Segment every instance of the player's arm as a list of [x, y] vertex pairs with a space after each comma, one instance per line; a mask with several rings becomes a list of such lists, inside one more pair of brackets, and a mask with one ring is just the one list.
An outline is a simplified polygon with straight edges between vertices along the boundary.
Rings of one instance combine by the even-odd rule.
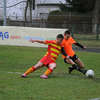
[[83, 49], [87, 48], [81, 44], [77, 42], [73, 44], [75, 44], [75, 45]]
[[34, 40], [30, 39], [29, 41], [33, 43], [35, 42], [43, 44], [46, 44], [45, 41], [39, 40]]
[[66, 53], [64, 47], [64, 42], [65, 44], [64, 40], [61, 45], [61, 54], [65, 56], [66, 58], [70, 58], [69, 57]]
[[87, 48], [78, 42], [76, 42], [72, 37], [71, 39], [72, 43], [79, 47], [83, 49]]
[[61, 50], [62, 55], [66, 56], [66, 58], [70, 58], [69, 57], [66, 53], [64, 49], [64, 47], [62, 47]]

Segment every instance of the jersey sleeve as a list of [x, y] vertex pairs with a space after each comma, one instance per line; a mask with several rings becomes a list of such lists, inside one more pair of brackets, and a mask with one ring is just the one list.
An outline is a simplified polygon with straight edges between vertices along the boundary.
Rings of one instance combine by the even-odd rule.
[[65, 45], [64, 39], [61, 44], [61, 47], [64, 47], [64, 43]]
[[72, 37], [71, 40], [72, 44], [76, 43], [76, 42]]
[[44, 41], [45, 44], [50, 45], [52, 42], [53, 41], [47, 40]]

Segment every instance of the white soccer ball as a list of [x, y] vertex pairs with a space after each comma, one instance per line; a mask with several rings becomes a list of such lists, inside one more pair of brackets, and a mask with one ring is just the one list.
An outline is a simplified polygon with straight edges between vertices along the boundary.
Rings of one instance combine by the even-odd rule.
[[86, 72], [86, 76], [90, 78], [93, 78], [94, 76], [94, 71], [91, 69], [90, 69]]

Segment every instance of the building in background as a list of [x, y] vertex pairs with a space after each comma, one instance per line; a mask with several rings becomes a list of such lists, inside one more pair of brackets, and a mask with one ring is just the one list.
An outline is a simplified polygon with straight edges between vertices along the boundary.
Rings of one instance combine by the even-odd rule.
[[[59, 8], [59, 4], [64, 3], [65, 3], [65, 0], [34, 0], [36, 1], [35, 4], [35, 8], [32, 12], [33, 19], [42, 19], [40, 18], [45, 19], [46, 19], [49, 13], [50, 12], [56, 10], [61, 10]], [[16, 20], [21, 21], [19, 20], [23, 21], [24, 19], [24, 11], [26, 4], [26, 0], [7, 0], [7, 18], [11, 20]], [[0, 0], [1, 1], [0, 4], [0, 19], [4, 18], [3, 17], [3, 2], [4, 1]], [[29, 17], [29, 14], [28, 15], [27, 13], [27, 17]], [[28, 8], [28, 13], [29, 13], [29, 9]]]
[[3, 5], [3, 0], [0, 0], [0, 20], [3, 19], [3, 7], [2, 9]]

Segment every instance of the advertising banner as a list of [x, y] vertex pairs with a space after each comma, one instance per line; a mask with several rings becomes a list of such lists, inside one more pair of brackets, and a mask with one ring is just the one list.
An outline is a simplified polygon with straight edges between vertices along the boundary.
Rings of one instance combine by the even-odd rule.
[[51, 28], [53, 29], [49, 28], [37, 28], [25, 27], [21, 27], [5, 26], [0, 26], [0, 45], [8, 45], [23, 46], [30, 46], [41, 47], [45, 47], [47, 46], [37, 43], [33, 43], [29, 42], [30, 39], [39, 40], [52, 40], [56, 39], [56, 35], [59, 34], [63, 34], [66, 29], [55, 29]]

